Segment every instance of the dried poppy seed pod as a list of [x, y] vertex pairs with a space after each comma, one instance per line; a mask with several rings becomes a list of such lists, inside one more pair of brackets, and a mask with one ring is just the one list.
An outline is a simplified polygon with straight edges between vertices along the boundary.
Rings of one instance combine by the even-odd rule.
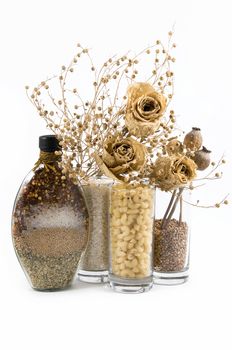
[[201, 171], [206, 169], [210, 164], [210, 155], [211, 151], [207, 149], [207, 148], [203, 146], [204, 147], [200, 150], [196, 151], [194, 156], [193, 159], [197, 166], [197, 170], [201, 170]]
[[201, 132], [200, 130], [202, 129], [195, 127], [193, 127], [191, 132], [187, 133], [185, 136], [184, 141], [184, 145], [188, 148], [186, 149], [195, 150], [199, 150], [202, 145], [203, 140], [202, 137]]
[[174, 139], [170, 140], [166, 146], [166, 148], [168, 155], [172, 155], [180, 153], [184, 152], [183, 151], [183, 147], [182, 143], [176, 138], [172, 138]]

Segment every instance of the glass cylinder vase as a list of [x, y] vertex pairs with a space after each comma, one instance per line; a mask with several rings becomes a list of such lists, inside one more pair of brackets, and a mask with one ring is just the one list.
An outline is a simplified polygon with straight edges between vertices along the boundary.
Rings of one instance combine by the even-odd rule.
[[189, 254], [190, 232], [190, 206], [185, 201], [185, 200], [189, 201], [190, 194], [188, 190], [181, 188], [170, 192], [166, 192], [156, 189], [155, 200], [156, 203], [155, 207], [154, 232], [154, 283], [157, 284], [172, 285], [181, 284], [187, 281], [189, 273]]
[[108, 282], [109, 262], [109, 248], [108, 250], [109, 242], [109, 205], [110, 187], [112, 183], [112, 180], [103, 176], [97, 176], [90, 179], [87, 184], [83, 185], [83, 190], [89, 213], [89, 238], [86, 249], [81, 261], [79, 272], [78, 271], [79, 280], [90, 283], [103, 283]]
[[153, 254], [153, 225], [154, 203], [154, 189], [144, 185], [132, 186], [120, 185], [114, 184], [111, 189], [110, 218], [110, 273], [109, 275], [110, 285], [113, 290], [126, 293], [139, 293], [147, 291], [151, 288], [153, 283], [152, 276]]

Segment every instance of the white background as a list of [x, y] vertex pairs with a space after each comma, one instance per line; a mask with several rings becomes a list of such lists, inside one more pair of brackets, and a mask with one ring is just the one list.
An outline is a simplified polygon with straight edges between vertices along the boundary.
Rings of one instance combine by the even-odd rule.
[[187, 284], [174, 287], [155, 287], [151, 292], [140, 295], [123, 295], [114, 293], [101, 286], [95, 287], [77, 284], [72, 290], [54, 293], [39, 293], [31, 290], [17, 261], [12, 247], [10, 231], [10, 216], [15, 195], [22, 179], [35, 162], [38, 154], [38, 137], [48, 131], [25, 96], [24, 85], [32, 85], [57, 72], [61, 65], [68, 62], [74, 53], [77, 41], [92, 48], [94, 57], [101, 61], [116, 53], [123, 53], [129, 49], [139, 50], [158, 39], [166, 39], [166, 34], [175, 22], [175, 39], [178, 45], [176, 53], [177, 62], [175, 67], [176, 79], [175, 97], [173, 107], [179, 116], [178, 122], [185, 128], [201, 126], [206, 144], [213, 152], [215, 160], [225, 151], [228, 162], [224, 169], [225, 175], [224, 180], [212, 182], [209, 187], [202, 188], [197, 195], [206, 204], [213, 204], [231, 190], [231, 87], [232, 83], [231, 18], [230, 1], [177, 1], [173, 0], [167, 1], [90, 1], [84, 0], [48, 1], [11, 1], [1, 0], [0, 5], [0, 131], [1, 168], [0, 209], [1, 220], [0, 239], [0, 349], [36, 350], [41, 349], [149, 349], [231, 349], [232, 284], [231, 261], [232, 237], [230, 216], [232, 211], [230, 206], [219, 209], [194, 209], [192, 215], [191, 278]]

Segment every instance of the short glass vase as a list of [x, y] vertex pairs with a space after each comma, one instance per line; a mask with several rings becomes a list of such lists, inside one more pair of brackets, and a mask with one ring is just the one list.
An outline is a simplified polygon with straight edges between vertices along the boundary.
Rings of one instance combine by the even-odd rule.
[[180, 188], [170, 192], [164, 192], [157, 189], [155, 193], [155, 203], [154, 236], [154, 270], [153, 275], [155, 284], [170, 285], [176, 285], [181, 284], [187, 281], [189, 276], [190, 226], [190, 205], [187, 204], [190, 198], [190, 191]]

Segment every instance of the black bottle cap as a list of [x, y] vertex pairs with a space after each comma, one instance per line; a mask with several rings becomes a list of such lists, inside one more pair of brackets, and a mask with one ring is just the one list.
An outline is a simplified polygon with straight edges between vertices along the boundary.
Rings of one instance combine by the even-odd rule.
[[54, 152], [58, 150], [61, 150], [61, 145], [60, 147], [59, 142], [55, 135], [44, 135], [39, 137], [39, 147], [41, 151], [48, 152]]

